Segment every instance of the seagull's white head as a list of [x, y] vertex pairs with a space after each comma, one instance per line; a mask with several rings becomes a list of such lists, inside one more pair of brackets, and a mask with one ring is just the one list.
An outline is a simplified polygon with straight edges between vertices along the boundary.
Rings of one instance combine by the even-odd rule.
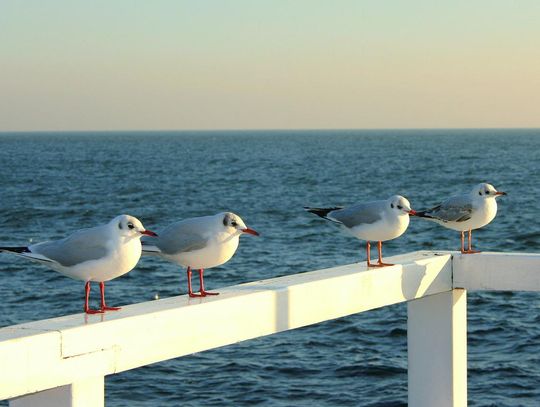
[[157, 234], [149, 230], [146, 230], [140, 220], [132, 216], [128, 215], [119, 215], [110, 222], [113, 228], [118, 231], [118, 234], [123, 237], [129, 238], [133, 238], [135, 237], [139, 238], [144, 235], [151, 236], [157, 236]]
[[231, 212], [221, 213], [220, 219], [223, 226], [229, 234], [249, 234], [259, 236], [259, 233], [254, 230], [247, 227], [241, 218], [237, 215]]
[[399, 195], [395, 195], [388, 199], [388, 204], [391, 210], [395, 212], [398, 216], [405, 215], [416, 215], [416, 212], [412, 209], [409, 201], [404, 197]]
[[491, 184], [485, 183], [480, 183], [472, 189], [471, 193], [475, 198], [484, 199], [497, 198], [495, 197], [506, 195], [506, 192], [497, 191]]

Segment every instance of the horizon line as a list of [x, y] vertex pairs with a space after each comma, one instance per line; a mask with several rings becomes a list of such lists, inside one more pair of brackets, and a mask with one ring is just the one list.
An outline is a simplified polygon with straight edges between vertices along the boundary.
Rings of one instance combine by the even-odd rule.
[[204, 129], [118, 129], [110, 130], [104, 129], [84, 130], [80, 129], [76, 130], [71, 130], [67, 129], [61, 130], [0, 130], [0, 134], [20, 134], [39, 133], [43, 134], [58, 133], [143, 133], [147, 132], [176, 133], [207, 133], [230, 132], [306, 132], [311, 131], [315, 132], [332, 131], [427, 131], [437, 131], [460, 130], [474, 131], [493, 130], [540, 130], [540, 127], [402, 127], [404, 128], [396, 127], [380, 128], [375, 128], [244, 128]]

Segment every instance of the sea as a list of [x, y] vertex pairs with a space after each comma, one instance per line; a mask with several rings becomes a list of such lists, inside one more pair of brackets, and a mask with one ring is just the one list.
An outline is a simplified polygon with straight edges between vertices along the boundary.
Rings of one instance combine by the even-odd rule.
[[[480, 182], [488, 182], [509, 194], [499, 200], [499, 212], [493, 223], [473, 233], [473, 246], [482, 251], [538, 253], [540, 249], [540, 129], [388, 130], [113, 132], [0, 133], [0, 245], [19, 245], [64, 237], [75, 230], [103, 224], [121, 213], [135, 215], [150, 229], [158, 231], [168, 224], [181, 219], [230, 211], [240, 215], [247, 225], [261, 233], [260, 237], [245, 236], [232, 260], [205, 273], [205, 282], [208, 290], [253, 281], [365, 261], [364, 244], [302, 209], [306, 206], [334, 206], [387, 198], [397, 193], [408, 198], [415, 210], [431, 207], [453, 194], [467, 191]], [[407, 398], [406, 304], [399, 304], [148, 366], [106, 377], [106, 406], [406, 406]], [[516, 292], [470, 292], [468, 296], [468, 397], [470, 406], [540, 406], [540, 293]], [[44, 267], [7, 254], [0, 254], [0, 327], [82, 312], [84, 285]], [[155, 258], [143, 258], [132, 272], [106, 284], [109, 305], [138, 303], [187, 293], [185, 270]], [[420, 250], [458, 250], [460, 234], [421, 219], [412, 219], [406, 234], [383, 245], [385, 257]], [[97, 289], [91, 293], [97, 302]]]

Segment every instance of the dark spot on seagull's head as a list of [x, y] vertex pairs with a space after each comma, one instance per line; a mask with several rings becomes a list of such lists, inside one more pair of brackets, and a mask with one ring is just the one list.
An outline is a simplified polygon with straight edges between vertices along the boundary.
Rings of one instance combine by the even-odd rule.
[[391, 209], [393, 209], [398, 215], [399, 216], [407, 214], [408, 214], [412, 211], [409, 201], [404, 197], [399, 195], [395, 195], [390, 198], [389, 199]]
[[259, 234], [253, 230], [248, 228], [243, 221], [239, 216], [231, 212], [228, 212], [223, 214], [222, 222], [224, 226], [227, 233], [234, 234], [241, 234], [246, 233], [255, 235]]
[[141, 221], [134, 217], [129, 215], [121, 215], [112, 220], [111, 223], [115, 226], [113, 227], [118, 227], [119, 232], [117, 233], [121, 236], [127, 238], [138, 238], [144, 235], [154, 235], [153, 232], [147, 231], [141, 222]]
[[224, 226], [227, 227], [237, 228], [239, 226], [239, 222], [237, 216], [230, 212], [228, 212], [224, 214], [223, 221]]
[[491, 184], [485, 183], [480, 183], [475, 186], [472, 191], [473, 194], [487, 198], [492, 198], [496, 196], [501, 195], [501, 193], [498, 193], [496, 189]]

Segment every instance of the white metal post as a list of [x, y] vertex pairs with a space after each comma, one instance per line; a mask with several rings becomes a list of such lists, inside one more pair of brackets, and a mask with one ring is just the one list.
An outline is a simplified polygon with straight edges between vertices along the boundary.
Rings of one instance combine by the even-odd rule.
[[104, 407], [104, 376], [91, 378], [78, 381], [69, 385], [58, 387], [10, 400], [10, 407]]
[[408, 302], [408, 406], [413, 407], [463, 407], [467, 405], [467, 338], [466, 289], [455, 289], [451, 291], [429, 296]]

